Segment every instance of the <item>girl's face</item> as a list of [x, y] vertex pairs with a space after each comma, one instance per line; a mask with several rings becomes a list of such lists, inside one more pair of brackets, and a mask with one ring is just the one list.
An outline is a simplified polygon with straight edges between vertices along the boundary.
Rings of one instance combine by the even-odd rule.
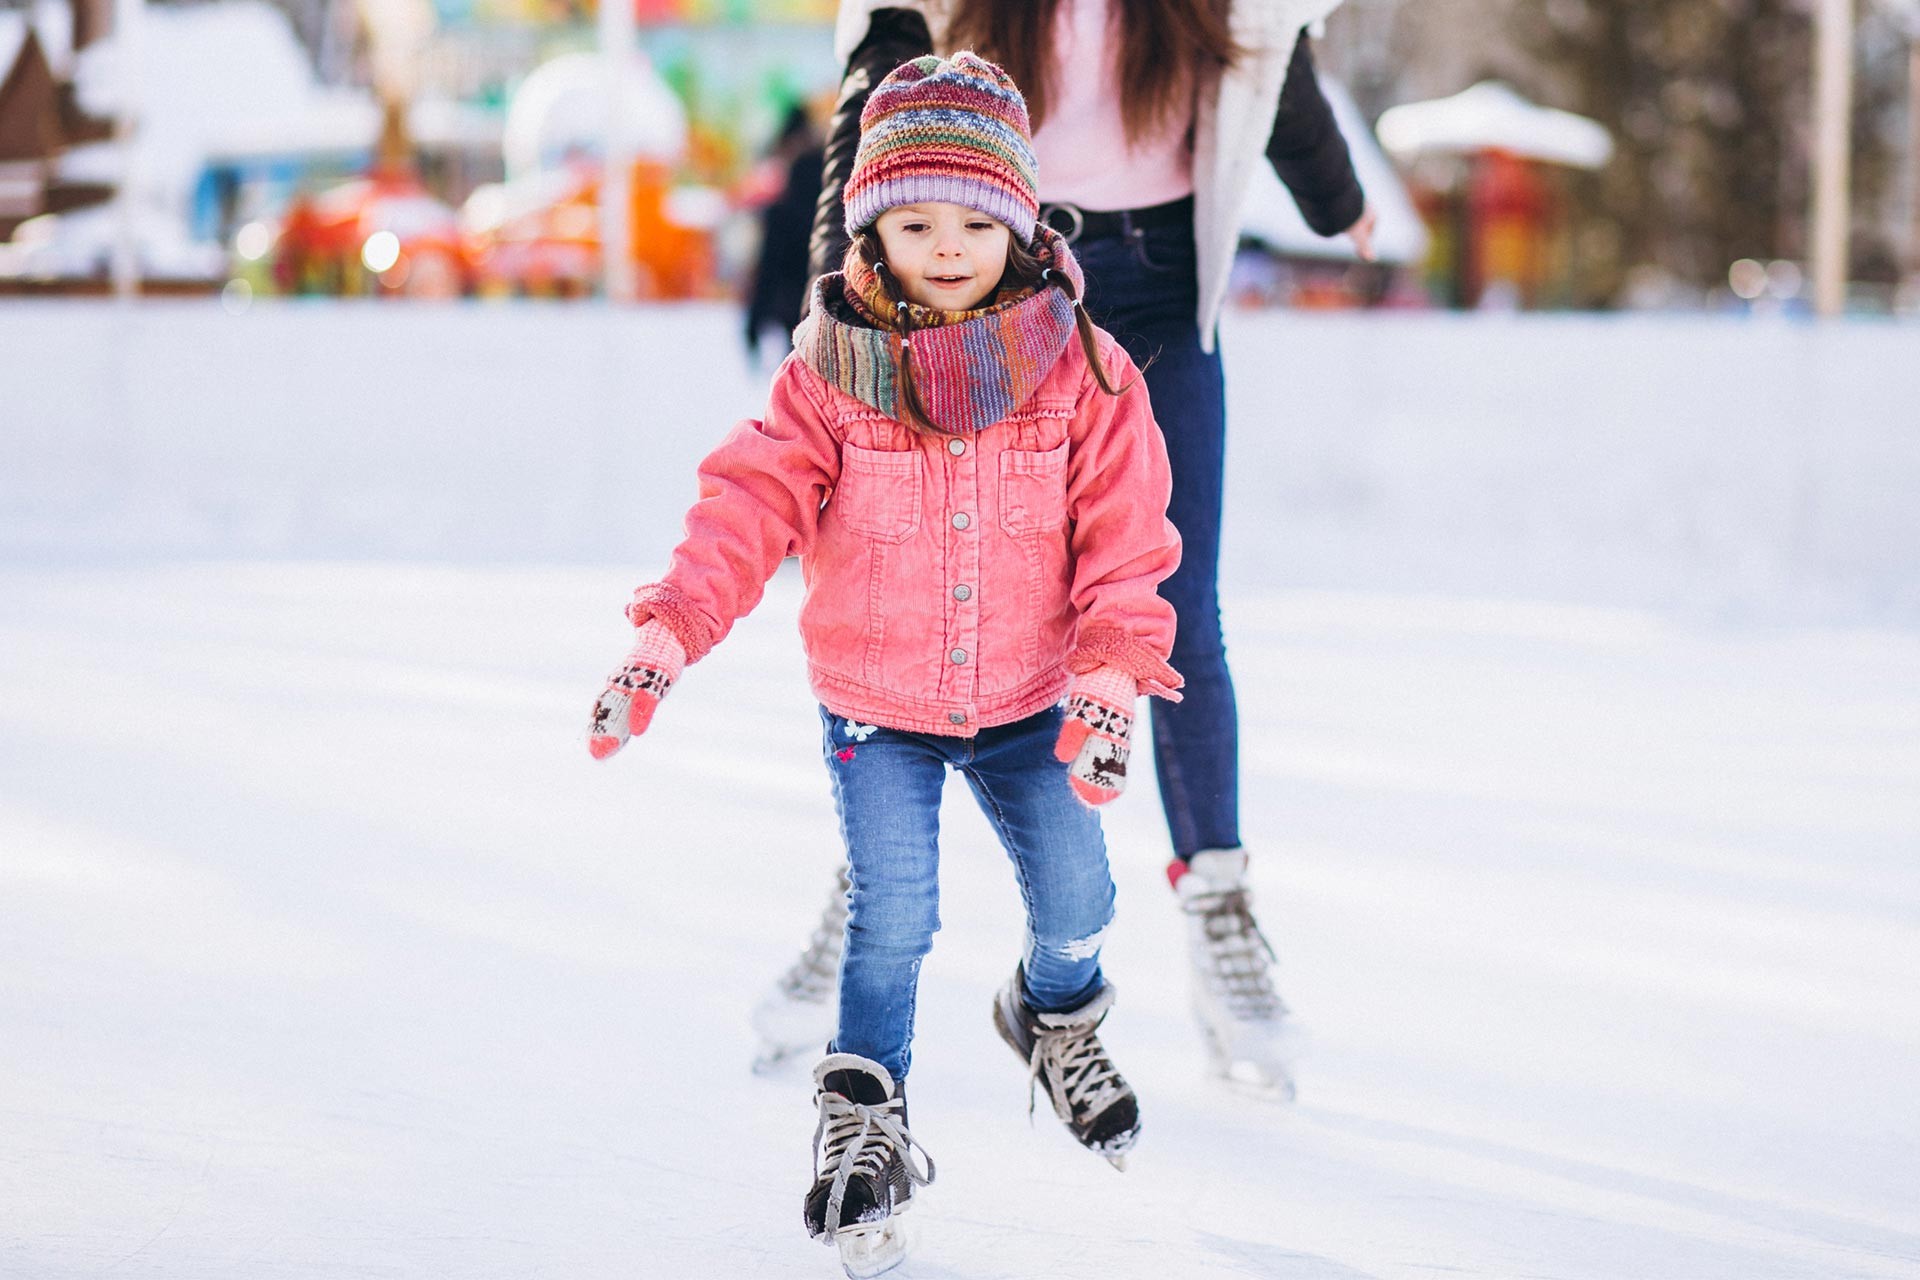
[[950, 312], [975, 308], [996, 289], [1005, 271], [1011, 237], [1010, 229], [1000, 221], [964, 206], [943, 201], [896, 207], [881, 215], [876, 224], [888, 268], [910, 302]]

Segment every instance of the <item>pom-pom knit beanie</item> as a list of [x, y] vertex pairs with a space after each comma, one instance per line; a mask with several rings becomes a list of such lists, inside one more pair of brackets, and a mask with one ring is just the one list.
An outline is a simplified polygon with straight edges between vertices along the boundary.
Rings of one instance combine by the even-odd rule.
[[861, 116], [861, 134], [852, 171], [843, 190], [847, 231], [851, 236], [868, 227], [888, 209], [923, 202], [949, 202], [982, 212], [1007, 224], [1023, 245], [1032, 242], [1038, 212], [1037, 171], [1026, 104], [1019, 90], [1000, 67], [965, 50], [945, 60], [927, 55], [897, 67], [871, 93]]

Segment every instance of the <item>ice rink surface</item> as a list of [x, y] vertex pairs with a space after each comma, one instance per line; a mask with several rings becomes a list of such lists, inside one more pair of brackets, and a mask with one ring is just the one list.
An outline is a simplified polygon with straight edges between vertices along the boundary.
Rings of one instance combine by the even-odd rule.
[[[187, 1279], [830, 1277], [838, 1268], [798, 1225], [813, 1119], [804, 1073], [755, 1078], [745, 1011], [806, 938], [838, 849], [794, 627], [797, 573], [674, 691], [648, 735], [608, 764], [590, 761], [581, 734], [599, 680], [621, 654], [630, 569], [220, 562], [0, 568], [0, 1277], [163, 1276]], [[1273, 589], [1237, 593], [1228, 620], [1244, 728], [1246, 827], [1262, 919], [1281, 954], [1280, 985], [1313, 1040], [1294, 1107], [1252, 1102], [1207, 1082], [1186, 1012], [1181, 924], [1161, 874], [1165, 837], [1149, 775], [1108, 812], [1121, 905], [1107, 960], [1121, 997], [1105, 1039], [1142, 1096], [1146, 1133], [1124, 1176], [1076, 1148], [1045, 1112], [1029, 1123], [1024, 1069], [990, 1031], [987, 1003], [1017, 956], [1021, 931], [1010, 873], [961, 786], [947, 796], [944, 928], [924, 975], [912, 1089], [914, 1129], [939, 1164], [901, 1280], [1534, 1277], [1562, 1280], [1830, 1280], [1920, 1273], [1920, 633], [1855, 626], [1687, 621], [1648, 611], [1389, 593]]]

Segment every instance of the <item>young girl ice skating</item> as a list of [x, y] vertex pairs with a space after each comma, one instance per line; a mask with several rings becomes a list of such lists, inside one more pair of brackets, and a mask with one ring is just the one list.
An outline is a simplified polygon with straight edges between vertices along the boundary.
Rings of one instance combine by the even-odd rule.
[[761, 421], [743, 421], [699, 468], [700, 494], [665, 578], [640, 589], [627, 613], [638, 629], [635, 647], [596, 703], [589, 745], [602, 758], [645, 729], [671, 684], [753, 607], [783, 556], [799, 555], [807, 591], [799, 619], [852, 881], [836, 1035], [817, 1069], [815, 1173], [803, 1205], [808, 1233], [837, 1243], [850, 1275], [876, 1275], [905, 1249], [892, 1218], [934, 1170], [908, 1129], [905, 1098], [919, 969], [938, 924], [937, 811], [947, 770], [963, 774], [1011, 858], [1027, 911], [1027, 947], [991, 1014], [1077, 1141], [1119, 1166], [1139, 1133], [1138, 1103], [1096, 1034], [1114, 999], [1099, 962], [1115, 896], [1096, 812], [1123, 789], [1135, 701], [1141, 692], [1177, 699], [1180, 677], [1167, 665], [1176, 619], [1155, 588], [1177, 567], [1180, 539], [1165, 516], [1171, 483], [1164, 445], [1132, 363], [1080, 308], [1081, 272], [1060, 236], [1037, 222], [1036, 176], [1024, 99], [999, 67], [962, 52], [900, 66], [871, 95], [845, 200], [850, 246], [843, 273], [822, 277]]

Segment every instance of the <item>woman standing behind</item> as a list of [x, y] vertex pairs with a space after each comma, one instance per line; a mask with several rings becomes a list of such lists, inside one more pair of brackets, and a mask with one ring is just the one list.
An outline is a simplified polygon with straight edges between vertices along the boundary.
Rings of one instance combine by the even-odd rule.
[[[1316, 233], [1349, 235], [1362, 257], [1370, 258], [1373, 218], [1316, 75], [1303, 29], [1335, 8], [1340, 0], [842, 0], [835, 45], [847, 68], [829, 139], [811, 257], [815, 275], [835, 268], [845, 249], [840, 195], [857, 145], [860, 113], [873, 86], [904, 60], [971, 47], [1005, 66], [1027, 97], [1041, 173], [1042, 218], [1067, 238], [1085, 269], [1087, 310], [1141, 366], [1170, 454], [1175, 489], [1168, 513], [1186, 543], [1181, 568], [1159, 588], [1180, 619], [1171, 662], [1187, 679], [1183, 704], [1156, 706], [1152, 718], [1155, 766], [1175, 857], [1166, 870], [1188, 921], [1194, 1013], [1215, 1072], [1232, 1081], [1291, 1098], [1287, 1013], [1268, 972], [1273, 953], [1252, 915], [1239, 824], [1237, 710], [1221, 632], [1217, 579], [1224, 481], [1225, 399], [1216, 328], [1239, 235], [1238, 215], [1257, 163], [1270, 162]], [[845, 907], [842, 882], [809, 946], [754, 1013], [770, 1061], [819, 1047], [829, 1027]]]

